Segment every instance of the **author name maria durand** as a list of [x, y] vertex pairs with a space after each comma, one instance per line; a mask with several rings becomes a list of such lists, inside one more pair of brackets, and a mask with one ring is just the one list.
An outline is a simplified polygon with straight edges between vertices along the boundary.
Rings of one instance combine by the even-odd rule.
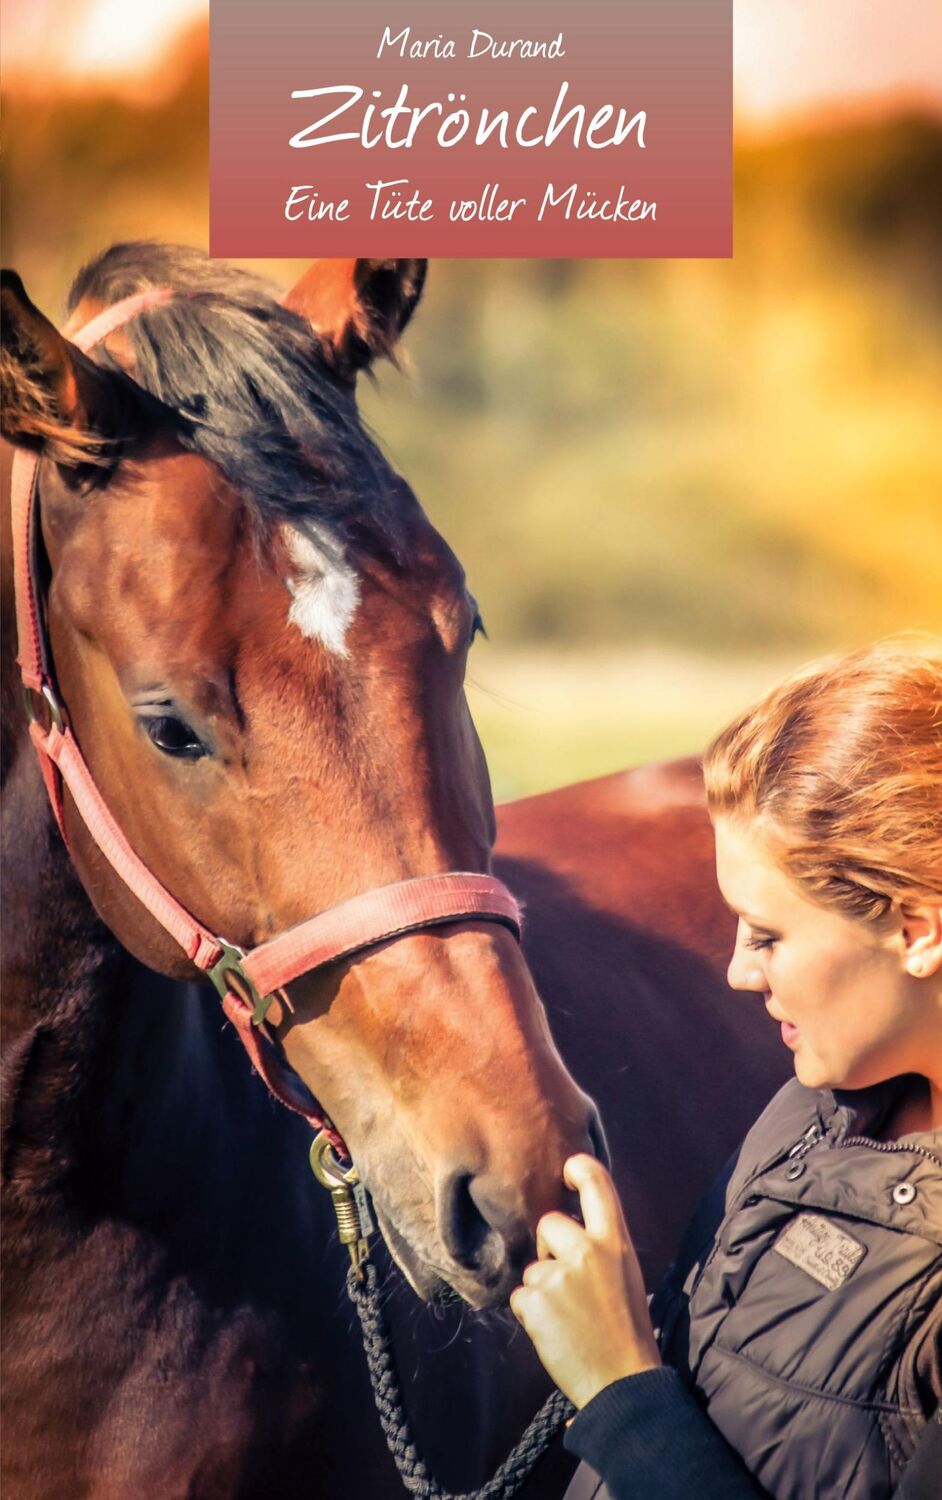
[[[474, 28], [464, 54], [469, 59], [484, 57], [509, 60], [556, 59], [566, 55], [561, 31], [550, 41], [527, 38], [499, 39], [488, 32]], [[380, 59], [387, 49], [397, 53], [400, 58], [421, 59], [431, 57], [443, 59], [456, 58], [459, 54], [456, 40], [439, 34], [432, 38], [420, 38], [414, 35], [409, 25], [393, 35], [392, 28], [387, 26], [384, 30], [376, 55]]]

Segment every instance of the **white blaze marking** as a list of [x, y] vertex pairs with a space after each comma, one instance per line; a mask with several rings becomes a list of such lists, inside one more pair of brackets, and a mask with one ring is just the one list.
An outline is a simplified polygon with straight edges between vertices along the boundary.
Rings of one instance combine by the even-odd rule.
[[336, 655], [347, 656], [346, 635], [359, 603], [359, 580], [347, 559], [345, 546], [325, 527], [312, 522], [302, 531], [293, 527], [286, 527], [286, 539], [291, 556], [298, 569], [298, 576], [284, 579], [292, 598], [288, 619], [308, 638], [317, 639]]

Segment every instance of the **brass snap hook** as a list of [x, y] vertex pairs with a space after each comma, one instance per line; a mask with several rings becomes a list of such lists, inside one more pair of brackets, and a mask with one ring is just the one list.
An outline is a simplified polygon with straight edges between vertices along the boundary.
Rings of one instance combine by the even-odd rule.
[[366, 1192], [361, 1183], [355, 1166], [345, 1169], [338, 1160], [329, 1137], [325, 1131], [320, 1131], [311, 1145], [309, 1157], [311, 1168], [318, 1182], [329, 1191], [337, 1219], [339, 1239], [348, 1249], [354, 1271], [359, 1282], [364, 1279], [363, 1266], [369, 1255], [368, 1238], [375, 1229]]

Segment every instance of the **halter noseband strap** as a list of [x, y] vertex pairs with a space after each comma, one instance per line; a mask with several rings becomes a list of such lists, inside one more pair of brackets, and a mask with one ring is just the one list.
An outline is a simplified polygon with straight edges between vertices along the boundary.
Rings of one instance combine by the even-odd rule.
[[[97, 847], [128, 888], [199, 969], [211, 979], [254, 1064], [274, 1094], [318, 1129], [326, 1127], [337, 1148], [345, 1150], [341, 1139], [321, 1114], [309, 1109], [268, 1046], [263, 1046], [258, 1032], [274, 997], [283, 987], [307, 972], [417, 929], [460, 920], [492, 920], [507, 926], [520, 939], [521, 910], [508, 888], [487, 874], [459, 872], [438, 873], [405, 880], [355, 896], [289, 929], [247, 953], [211, 932], [177, 901], [135, 853], [103, 799], [71, 729], [57, 689], [45, 622], [37, 568], [39, 455], [20, 449], [14, 456], [11, 492], [18, 654], [29, 719], [29, 729], [58, 826], [64, 837], [63, 782]], [[177, 295], [169, 288], [154, 288], [114, 303], [69, 337], [85, 353], [138, 314]]]

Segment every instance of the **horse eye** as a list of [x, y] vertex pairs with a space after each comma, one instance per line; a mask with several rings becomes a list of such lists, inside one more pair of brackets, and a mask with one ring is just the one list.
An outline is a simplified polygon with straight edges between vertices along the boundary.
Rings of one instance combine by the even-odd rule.
[[145, 719], [145, 729], [154, 746], [164, 753], [178, 758], [191, 759], [198, 759], [209, 753], [206, 747], [187, 723], [178, 717], [171, 715], [162, 715]]

